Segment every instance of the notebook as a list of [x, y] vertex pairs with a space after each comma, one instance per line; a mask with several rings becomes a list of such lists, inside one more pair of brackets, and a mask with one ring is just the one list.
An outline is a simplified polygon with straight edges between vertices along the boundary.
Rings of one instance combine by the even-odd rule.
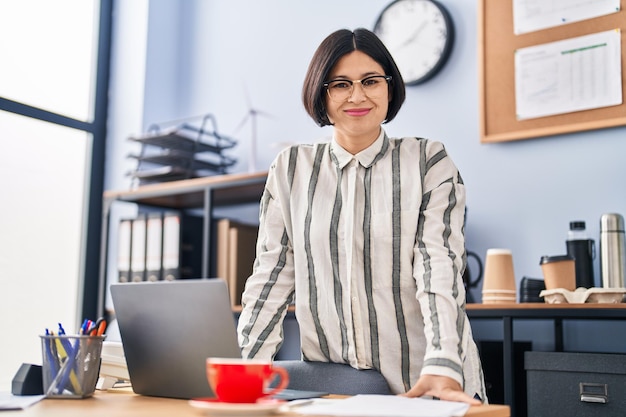
[[226, 283], [221, 279], [195, 279], [168, 281], [111, 284], [110, 289], [132, 387], [134, 392], [141, 395], [187, 399], [214, 396], [207, 381], [205, 362], [207, 357], [241, 357], [238, 345], [235, 320], [231, 307]]

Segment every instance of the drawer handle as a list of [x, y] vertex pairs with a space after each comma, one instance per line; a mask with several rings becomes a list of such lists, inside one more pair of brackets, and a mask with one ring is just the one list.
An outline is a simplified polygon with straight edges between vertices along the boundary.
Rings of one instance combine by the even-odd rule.
[[580, 395], [580, 402], [599, 403], [603, 403], [603, 404], [608, 402], [608, 384], [589, 383], [585, 383], [581, 382], [579, 385]]

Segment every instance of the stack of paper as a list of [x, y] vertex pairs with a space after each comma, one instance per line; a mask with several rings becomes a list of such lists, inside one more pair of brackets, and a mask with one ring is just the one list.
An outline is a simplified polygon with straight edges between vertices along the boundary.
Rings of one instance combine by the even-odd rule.
[[432, 400], [389, 395], [358, 395], [345, 399], [316, 399], [309, 405], [298, 407], [297, 413], [307, 415], [340, 416], [348, 417], [352, 416], [365, 417], [449, 417], [464, 416], [469, 408], [469, 404], [465, 403], [439, 400]]
[[23, 410], [41, 400], [46, 397], [44, 395], [31, 395], [19, 396], [6, 392], [0, 392], [0, 411], [17, 410]]

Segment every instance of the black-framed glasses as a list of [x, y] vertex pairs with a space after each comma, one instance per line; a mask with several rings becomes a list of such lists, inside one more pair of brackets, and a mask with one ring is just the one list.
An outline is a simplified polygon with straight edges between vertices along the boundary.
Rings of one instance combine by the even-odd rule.
[[392, 76], [386, 75], [372, 75], [359, 80], [337, 79], [323, 83], [323, 85], [326, 89], [330, 98], [334, 101], [341, 102], [348, 100], [352, 96], [354, 89], [354, 84], [359, 82], [366, 96], [371, 99], [379, 98], [388, 92], [388, 85], [392, 78]]

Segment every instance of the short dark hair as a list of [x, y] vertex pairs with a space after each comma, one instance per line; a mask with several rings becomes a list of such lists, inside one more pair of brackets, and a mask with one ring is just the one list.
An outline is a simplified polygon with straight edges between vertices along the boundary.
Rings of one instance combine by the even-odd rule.
[[363, 28], [358, 28], [353, 31], [346, 29], [337, 30], [324, 39], [314, 54], [307, 71], [304, 81], [302, 93], [302, 100], [306, 111], [314, 120], [320, 126], [332, 125], [328, 117], [326, 107], [326, 93], [323, 83], [327, 81], [330, 71], [343, 56], [357, 50], [366, 54], [382, 66], [385, 74], [392, 77], [389, 86], [391, 98], [384, 123], [390, 122], [397, 114], [405, 99], [405, 84], [393, 58], [381, 40], [372, 32]]

